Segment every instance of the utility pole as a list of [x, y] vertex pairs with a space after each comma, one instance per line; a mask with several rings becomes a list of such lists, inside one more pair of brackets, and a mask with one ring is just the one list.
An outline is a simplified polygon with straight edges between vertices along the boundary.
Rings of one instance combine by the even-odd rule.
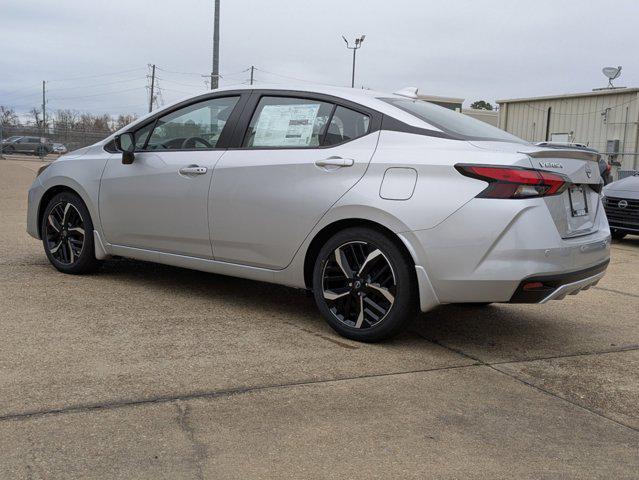
[[211, 82], [211, 90], [218, 88], [219, 76], [219, 32], [220, 10], [220, 0], [214, 0], [214, 20], [213, 43], [212, 61]]
[[345, 43], [347, 48], [353, 51], [352, 70], [352, 78], [351, 87], [354, 88], [355, 80], [356, 51], [361, 47], [363, 42], [365, 38], [365, 35], [361, 35], [360, 37], [356, 38], [354, 42], [354, 46], [350, 46], [348, 41], [343, 35], [342, 37]]
[[43, 79], [42, 84], [42, 111], [43, 115], [42, 124], [42, 132], [44, 136], [44, 132], [46, 123], [46, 92], [45, 87], [46, 83]]
[[[42, 112], [43, 116], [42, 121], [42, 138], [45, 134], [46, 124], [46, 83], [43, 79], [42, 84]], [[47, 155], [45, 150], [44, 152], [42, 147], [39, 148], [40, 156], [41, 160], [44, 158], [42, 157]]]
[[153, 108], [154, 91], [155, 83], [155, 73], [156, 65], [152, 63], [151, 68], [151, 80], [150, 91], [149, 106], [149, 110], [147, 111], [151, 112]]
[[254, 66], [251, 66], [250, 81], [250, 85], [253, 85], [254, 81]]

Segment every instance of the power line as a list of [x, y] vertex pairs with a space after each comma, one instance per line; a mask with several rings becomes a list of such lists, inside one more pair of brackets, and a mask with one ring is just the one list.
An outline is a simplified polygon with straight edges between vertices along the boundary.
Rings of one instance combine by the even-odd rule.
[[99, 74], [88, 75], [84, 76], [70, 77], [59, 79], [61, 78], [50, 80], [48, 82], [59, 82], [79, 79], [96, 78], [96, 77], [113, 76], [123, 74], [146, 69], [146, 67], [140, 67], [132, 69], [113, 72], [107, 72]]
[[85, 98], [108, 95], [123, 93], [136, 90], [145, 89], [146, 87], [141, 86], [117, 91], [111, 91], [98, 93], [87, 95], [76, 96], [66, 97], [55, 97], [49, 100], [67, 100]]

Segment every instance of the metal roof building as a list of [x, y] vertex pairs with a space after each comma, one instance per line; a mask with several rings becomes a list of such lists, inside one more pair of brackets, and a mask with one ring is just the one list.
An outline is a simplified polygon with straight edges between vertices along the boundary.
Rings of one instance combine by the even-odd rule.
[[637, 170], [639, 166], [639, 88], [609, 88], [583, 93], [525, 98], [497, 100], [499, 107], [499, 128], [531, 142], [549, 141], [582, 143], [608, 155], [609, 161], [621, 170]]

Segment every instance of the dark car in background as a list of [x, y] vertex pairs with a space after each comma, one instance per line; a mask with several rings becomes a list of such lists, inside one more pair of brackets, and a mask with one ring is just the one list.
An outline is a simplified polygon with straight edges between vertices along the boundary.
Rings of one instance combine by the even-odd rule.
[[43, 156], [53, 151], [53, 145], [51, 141], [43, 137], [27, 136], [13, 136], [3, 141], [1, 146], [2, 152], [7, 154], [18, 153], [32, 154], [34, 155]]
[[606, 186], [603, 190], [604, 197], [603, 203], [609, 223], [612, 237], [619, 240], [623, 238], [628, 234], [639, 235], [639, 172], [634, 175], [612, 183]]

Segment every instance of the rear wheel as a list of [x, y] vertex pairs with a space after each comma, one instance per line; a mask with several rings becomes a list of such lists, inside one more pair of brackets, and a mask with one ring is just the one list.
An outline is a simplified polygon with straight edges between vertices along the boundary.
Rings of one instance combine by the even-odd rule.
[[93, 271], [98, 267], [100, 262], [94, 256], [93, 225], [87, 208], [82, 200], [77, 194], [70, 192], [63, 192], [56, 195], [49, 201], [43, 215], [41, 228], [43, 245], [47, 256], [49, 260], [55, 268], [64, 273], [77, 274], [87, 273]]
[[362, 227], [345, 229], [330, 238], [320, 251], [314, 267], [313, 278], [313, 292], [318, 307], [331, 327], [343, 336], [357, 341], [372, 342], [383, 340], [400, 332], [415, 310], [416, 281], [412, 263], [391, 239], [376, 230]]
[[611, 230], [611, 235], [613, 239], [617, 240], [621, 240], [627, 235], [625, 232], [614, 229]]

